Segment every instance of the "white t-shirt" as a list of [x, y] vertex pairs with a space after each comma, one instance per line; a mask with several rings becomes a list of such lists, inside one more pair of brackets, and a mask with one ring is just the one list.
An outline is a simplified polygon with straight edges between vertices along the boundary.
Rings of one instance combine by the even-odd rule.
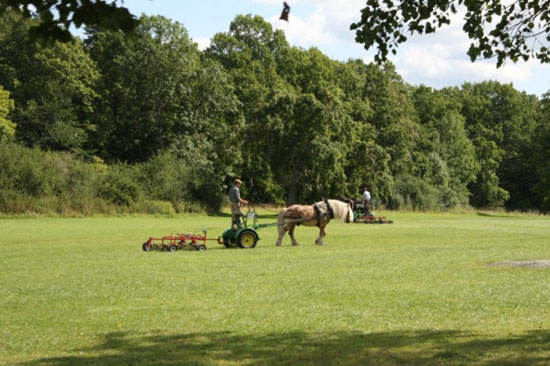
[[370, 201], [371, 197], [370, 193], [366, 190], [363, 192], [362, 199], [365, 201]]

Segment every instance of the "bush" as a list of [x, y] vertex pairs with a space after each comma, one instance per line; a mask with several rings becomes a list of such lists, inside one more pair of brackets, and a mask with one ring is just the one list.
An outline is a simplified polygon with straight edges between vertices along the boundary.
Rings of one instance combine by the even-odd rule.
[[155, 200], [171, 201], [177, 212], [199, 212], [204, 211], [203, 203], [210, 210], [218, 210], [221, 206], [225, 196], [220, 188], [224, 177], [219, 176], [205, 168], [201, 168], [178, 157], [173, 152], [163, 152], [146, 162], [136, 166], [140, 181], [148, 198]]
[[44, 195], [48, 193], [48, 188], [46, 182], [43, 163], [45, 154], [39, 150], [26, 148], [13, 143], [2, 143], [0, 146], [0, 189], [3, 191], [13, 191], [36, 197]]
[[392, 201], [392, 208], [397, 209], [428, 210], [439, 210], [445, 208], [443, 204], [443, 192], [435, 187], [416, 177], [408, 175], [401, 175], [396, 178], [395, 183], [395, 192]]
[[146, 195], [148, 197], [154, 200], [158, 200], [169, 201], [173, 203], [187, 201], [192, 199], [191, 187], [193, 183], [194, 176], [190, 165], [181, 160], [177, 159], [175, 155], [169, 152], [165, 152], [156, 156], [150, 160], [137, 166], [137, 174]]
[[176, 211], [173, 206], [171, 202], [163, 201], [145, 200], [135, 203], [132, 208], [132, 211], [147, 214], [171, 215], [175, 215]]
[[123, 164], [105, 165], [101, 159], [95, 157], [92, 162], [84, 162], [67, 153], [55, 152], [45, 152], [8, 142], [0, 145], [0, 212], [11, 214], [38, 213], [36, 214], [78, 215], [129, 213], [133, 212], [172, 215], [176, 213], [203, 212], [206, 206], [212, 210], [219, 209], [225, 196], [220, 189], [221, 178], [212, 173], [205, 172], [170, 153], [160, 154], [147, 162], [132, 166]]
[[99, 190], [99, 196], [121, 206], [130, 206], [138, 202], [143, 197], [142, 189], [136, 179], [131, 167], [120, 165], [116, 165], [110, 169], [105, 177], [102, 181]]

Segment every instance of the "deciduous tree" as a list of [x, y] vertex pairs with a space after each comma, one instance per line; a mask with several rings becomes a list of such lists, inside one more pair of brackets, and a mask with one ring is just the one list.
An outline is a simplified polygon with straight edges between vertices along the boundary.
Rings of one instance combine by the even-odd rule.
[[11, 119], [17, 123], [16, 136], [17, 140], [28, 146], [37, 146], [46, 149], [72, 151], [81, 153], [85, 150], [89, 132], [93, 127], [88, 120], [92, 107], [92, 100], [96, 96], [92, 88], [98, 76], [94, 63], [85, 51], [80, 40], [69, 43], [57, 43], [49, 47], [44, 47], [28, 38], [27, 31], [36, 21], [25, 19], [13, 12], [5, 12], [1, 18], [0, 33], [0, 82], [11, 94], [15, 102], [15, 109]]
[[550, 91], [543, 96], [540, 105], [540, 123], [537, 128], [534, 140], [534, 162], [536, 177], [533, 193], [536, 194], [537, 203], [536, 207], [544, 212], [550, 212], [550, 144], [548, 143], [550, 140]]
[[0, 85], [0, 141], [9, 140], [13, 138], [15, 131], [15, 124], [8, 117], [9, 113], [14, 109], [14, 104], [13, 100], [9, 98], [9, 92], [7, 91]]
[[466, 83], [462, 89], [461, 95], [463, 106], [460, 113], [465, 117], [469, 137], [475, 146], [477, 159], [480, 163], [481, 169], [478, 174], [477, 180], [470, 185], [470, 190], [472, 194], [472, 204], [476, 206], [484, 206], [497, 207], [505, 205], [509, 208], [518, 209], [524, 209], [534, 204], [529, 198], [535, 180], [531, 148], [538, 119], [536, 98], [515, 90], [511, 84], [502, 84], [491, 81], [477, 84]]
[[543, 63], [550, 63], [550, 0], [520, 0], [506, 2], [502, 0], [404, 0], [400, 1], [388, 0], [367, 0], [366, 6], [361, 12], [361, 20], [351, 25], [351, 29], [356, 31], [356, 41], [364, 45], [366, 49], [376, 45], [378, 52], [375, 58], [379, 63], [386, 60], [388, 53], [396, 54], [398, 46], [406, 41], [410, 35], [434, 33], [443, 26], [450, 24], [454, 15], [464, 11], [464, 22], [463, 29], [472, 42], [467, 53], [472, 61], [482, 58], [497, 57], [497, 66], [501, 66], [507, 59], [515, 62], [521, 59], [526, 60], [534, 58]]
[[69, 29], [72, 25], [78, 28], [84, 25], [90, 27], [106, 30], [121, 30], [129, 32], [137, 26], [137, 20], [126, 8], [117, 5], [117, 0], [110, 1], [100, 0], [0, 0], [0, 15], [8, 9], [15, 11], [27, 19], [38, 19], [29, 29], [29, 36], [33, 39], [39, 39], [47, 41], [62, 41], [67, 42], [73, 40]]

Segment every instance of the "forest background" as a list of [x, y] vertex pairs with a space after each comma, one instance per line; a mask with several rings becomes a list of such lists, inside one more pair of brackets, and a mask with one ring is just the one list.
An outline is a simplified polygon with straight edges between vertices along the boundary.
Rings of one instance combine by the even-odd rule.
[[237, 176], [243, 180], [242, 194], [250, 201], [275, 204], [310, 203], [323, 198], [357, 198], [361, 186], [366, 184], [381, 205], [391, 209], [440, 210], [468, 207], [550, 212], [550, 92], [540, 97], [516, 90], [513, 85], [489, 81], [437, 90], [405, 83], [392, 64], [365, 64], [363, 60], [334, 61], [315, 48], [306, 49], [290, 46], [283, 33], [258, 16], [237, 16], [226, 32], [215, 34], [208, 49], [200, 51], [183, 25], [163, 17], [142, 16], [134, 34], [88, 28], [83, 39], [46, 46], [29, 38], [29, 28], [37, 22], [6, 10], [0, 20], [0, 212], [7, 214], [58, 214], [169, 213], [219, 209], [225, 202], [227, 189]]

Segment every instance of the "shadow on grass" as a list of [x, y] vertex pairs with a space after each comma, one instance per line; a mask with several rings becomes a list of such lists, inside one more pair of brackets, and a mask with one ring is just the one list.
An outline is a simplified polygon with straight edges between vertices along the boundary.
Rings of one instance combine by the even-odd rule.
[[225, 212], [206, 212], [207, 216], [212, 217], [231, 217], [231, 213]]
[[180, 335], [155, 335], [144, 337], [128, 332], [117, 332], [104, 335], [102, 343], [90, 348], [75, 350], [75, 356], [39, 359], [29, 364], [34, 366], [105, 365], [131, 365], [135, 366], [152, 365], [245, 365], [388, 365], [490, 365], [499, 366], [516, 365], [545, 366], [550, 364], [550, 353], [548, 349], [550, 330], [533, 331], [522, 335], [513, 335], [502, 338], [492, 338], [454, 331], [427, 331], [369, 333], [349, 332], [316, 333], [296, 332], [261, 335], [244, 335], [225, 332], [184, 334]]
[[511, 214], [500, 214], [494, 213], [480, 212], [476, 212], [476, 214], [477, 216], [495, 218], [505, 218], [516, 219], [521, 216], [519, 216]]

